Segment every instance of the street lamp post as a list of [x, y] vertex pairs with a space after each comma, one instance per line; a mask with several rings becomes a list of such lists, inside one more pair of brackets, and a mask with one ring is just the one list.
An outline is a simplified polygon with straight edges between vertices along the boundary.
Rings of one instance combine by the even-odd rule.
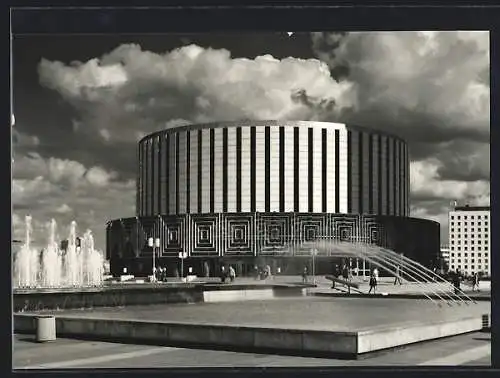
[[315, 257], [317, 253], [317, 251], [314, 247], [311, 252], [312, 256], [312, 275], [313, 277], [312, 282], [314, 286], [315, 284]]
[[153, 282], [156, 282], [156, 248], [160, 248], [160, 239], [158, 238], [155, 239], [151, 237], [148, 240], [148, 246], [153, 248], [152, 249], [152, 272]]
[[184, 282], [184, 259], [187, 258], [187, 252], [179, 252], [178, 256], [181, 260], [181, 281]]

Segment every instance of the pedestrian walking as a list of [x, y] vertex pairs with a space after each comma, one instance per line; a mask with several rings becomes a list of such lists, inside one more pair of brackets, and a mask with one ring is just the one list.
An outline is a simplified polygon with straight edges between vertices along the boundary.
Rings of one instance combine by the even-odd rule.
[[476, 272], [473, 274], [472, 281], [472, 291], [479, 291], [479, 276], [478, 272]]
[[454, 292], [457, 296], [460, 292], [460, 286], [461, 280], [460, 273], [458, 269], [456, 269], [456, 271], [453, 277]]
[[343, 267], [342, 272], [342, 276], [344, 280], [346, 282], [345, 286], [347, 287], [348, 294], [350, 294], [350, 288], [349, 279], [350, 275], [349, 268], [346, 264]]
[[236, 275], [235, 269], [231, 266], [229, 268], [229, 278], [231, 283], [234, 282]]
[[302, 273], [302, 281], [303, 283], [307, 283], [308, 273], [308, 271], [307, 266], [305, 266]]
[[370, 294], [373, 288], [373, 292], [375, 295], [376, 291], [377, 283], [378, 280], [376, 272], [375, 273], [376, 267], [372, 272], [370, 278], [369, 284], [370, 288], [368, 294]]
[[396, 271], [394, 284], [395, 286], [398, 282], [401, 286], [402, 285], [402, 281], [400, 275], [400, 267], [399, 264], [396, 268]]
[[225, 268], [225, 266], [221, 266], [221, 273], [220, 278], [222, 283], [225, 283], [227, 275]]

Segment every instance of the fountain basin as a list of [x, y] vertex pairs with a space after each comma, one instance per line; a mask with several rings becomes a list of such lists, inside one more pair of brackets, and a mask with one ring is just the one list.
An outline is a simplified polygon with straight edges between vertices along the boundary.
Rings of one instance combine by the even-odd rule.
[[87, 310], [48, 311], [14, 315], [14, 330], [19, 333], [34, 333], [34, 318], [39, 314], [56, 314], [57, 336], [85, 338], [91, 340], [102, 340], [177, 346], [190, 346], [264, 352], [271, 351], [288, 354], [336, 356], [346, 358], [359, 358], [374, 352], [428, 340], [481, 330], [483, 326], [482, 316], [490, 313], [490, 303], [480, 303], [470, 306], [439, 309], [428, 300], [409, 300], [395, 299], [391, 301], [355, 298], [323, 298], [305, 297], [220, 303], [208, 303], [168, 305], [133, 306], [116, 309], [106, 308]]
[[131, 284], [121, 286], [108, 286], [96, 288], [58, 289], [15, 290], [13, 297], [13, 312], [65, 309], [143, 305], [169, 303], [196, 303], [222, 301], [247, 300], [251, 298], [258, 299], [262, 297], [269, 298], [287, 296], [296, 296], [305, 294], [304, 289], [307, 285], [294, 285], [280, 284], [276, 285], [254, 284], [203, 285], [198, 283], [148, 284]]

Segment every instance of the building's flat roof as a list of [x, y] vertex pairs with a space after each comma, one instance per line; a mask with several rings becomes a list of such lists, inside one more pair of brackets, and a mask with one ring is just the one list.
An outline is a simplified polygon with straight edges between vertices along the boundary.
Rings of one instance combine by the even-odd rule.
[[154, 137], [160, 135], [172, 132], [207, 129], [234, 127], [270, 126], [299, 127], [303, 127], [324, 128], [329, 127], [335, 130], [343, 130], [343, 129], [367, 132], [371, 132], [396, 139], [406, 143], [405, 140], [396, 134], [388, 132], [357, 125], [332, 122], [309, 121], [291, 120], [238, 120], [234, 121], [226, 121], [184, 125], [176, 126], [158, 131], [147, 135], [140, 139], [139, 143]]
[[490, 206], [460, 206], [454, 208], [454, 211], [490, 211]]

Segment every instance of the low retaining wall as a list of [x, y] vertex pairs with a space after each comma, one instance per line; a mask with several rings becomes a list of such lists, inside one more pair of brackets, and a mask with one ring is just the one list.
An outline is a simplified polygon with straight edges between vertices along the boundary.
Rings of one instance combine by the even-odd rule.
[[258, 289], [221, 290], [209, 290], [203, 292], [203, 300], [208, 303], [227, 302], [270, 299], [282, 297], [293, 297], [304, 296], [307, 294], [305, 288], [295, 287], [272, 287], [274, 288]]
[[[481, 330], [483, 321], [480, 316], [447, 322], [420, 324], [366, 331], [348, 332], [287, 329], [209, 324], [177, 323], [136, 320], [121, 320], [101, 318], [87, 318], [75, 316], [56, 316], [57, 337], [71, 337], [118, 342], [122, 341], [127, 342], [177, 346], [208, 346], [212, 348], [229, 348], [233, 350], [276, 351], [301, 355], [320, 355], [354, 359], [367, 353], [423, 341]], [[36, 333], [36, 314], [14, 314], [14, 329], [16, 333]]]
[[173, 303], [188, 303], [213, 302], [258, 299], [269, 299], [274, 297], [291, 296], [300, 296], [306, 294], [303, 287], [280, 285], [230, 285], [226, 286], [214, 285], [199, 285], [185, 284], [171, 287], [165, 286], [142, 286], [114, 288], [106, 288], [73, 292], [63, 291], [46, 292], [42, 291], [13, 293], [13, 312], [34, 311], [57, 309], [67, 309], [140, 305]]
[[483, 330], [483, 322], [480, 316], [461, 319], [431, 323], [410, 325], [403, 327], [395, 327], [376, 330], [362, 331], [358, 332], [358, 354], [371, 352], [429, 340]]

